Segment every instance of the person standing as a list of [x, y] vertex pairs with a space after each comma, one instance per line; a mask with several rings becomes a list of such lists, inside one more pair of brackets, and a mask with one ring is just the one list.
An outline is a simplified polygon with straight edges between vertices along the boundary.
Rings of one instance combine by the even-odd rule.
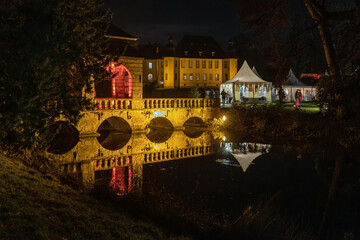
[[225, 106], [226, 94], [227, 94], [224, 89], [223, 89], [221, 93], [222, 102], [223, 106]]

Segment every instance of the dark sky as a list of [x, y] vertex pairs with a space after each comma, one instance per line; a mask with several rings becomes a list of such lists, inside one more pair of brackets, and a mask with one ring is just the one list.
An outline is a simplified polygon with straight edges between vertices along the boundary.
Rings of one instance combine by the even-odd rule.
[[231, 38], [240, 33], [240, 22], [237, 17], [235, 7], [229, 5], [227, 0], [156, 0], [105, 0], [106, 7], [110, 8], [113, 13], [112, 22], [119, 27], [130, 34], [139, 38], [140, 43], [156, 42], [165, 44], [169, 36], [173, 37], [176, 43], [181, 39], [184, 34], [203, 35], [208, 35], [212, 36], [221, 43], [225, 43]]

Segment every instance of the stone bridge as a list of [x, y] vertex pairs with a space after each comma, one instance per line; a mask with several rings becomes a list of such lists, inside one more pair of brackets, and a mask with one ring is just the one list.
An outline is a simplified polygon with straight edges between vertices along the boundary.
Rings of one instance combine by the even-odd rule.
[[96, 109], [84, 113], [84, 117], [80, 120], [76, 127], [80, 133], [80, 136], [96, 135], [101, 124], [107, 119], [114, 117], [119, 118], [127, 122], [133, 132], [145, 131], [150, 122], [156, 118], [166, 118], [174, 129], [183, 129], [185, 122], [191, 118], [197, 118], [202, 120], [202, 122], [206, 122], [217, 116], [219, 103], [218, 99], [186, 98], [153, 98], [151, 99], [95, 99]]

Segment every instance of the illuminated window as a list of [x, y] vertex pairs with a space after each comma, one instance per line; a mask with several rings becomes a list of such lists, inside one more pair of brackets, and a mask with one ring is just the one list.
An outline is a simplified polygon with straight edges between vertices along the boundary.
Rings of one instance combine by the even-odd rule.
[[189, 76], [189, 80], [193, 80], [193, 76], [190, 72]]
[[152, 62], [149, 62], [148, 65], [149, 69], [152, 69]]
[[186, 80], [187, 78], [186, 74], [184, 72], [183, 76], [183, 80]]
[[185, 60], [181, 60], [181, 68], [185, 68]]
[[211, 67], [212, 69], [212, 60], [209, 60], [209, 65], [208, 63], [210, 69]]
[[202, 51], [197, 52], [199, 53], [199, 56], [202, 56]]
[[168, 65], [168, 61], [166, 59], [165, 61], [165, 67], [169, 66]]
[[202, 68], [206, 68], [206, 60], [203, 60], [202, 63]]
[[199, 68], [199, 60], [196, 60], [196, 68]]
[[215, 80], [218, 81], [219, 79], [219, 74], [215, 74]]
[[199, 73], [196, 73], [196, 80], [199, 80]]
[[165, 80], [169, 79], [168, 78], [168, 74], [166, 72], [165, 74]]
[[218, 68], [219, 64], [219, 61], [217, 59], [215, 62], [215, 68]]
[[207, 74], [203, 74], [203, 80], [206, 81], [207, 79]]
[[216, 56], [215, 55], [215, 52], [211, 52], [212, 57]]
[[153, 79], [153, 74], [149, 73], [151, 74], [148, 74], [148, 81], [150, 81], [150, 83]]
[[192, 60], [189, 60], [189, 68], [192, 68], [193, 62]]
[[209, 79], [210, 81], [213, 80], [213, 74], [211, 72], [209, 75]]

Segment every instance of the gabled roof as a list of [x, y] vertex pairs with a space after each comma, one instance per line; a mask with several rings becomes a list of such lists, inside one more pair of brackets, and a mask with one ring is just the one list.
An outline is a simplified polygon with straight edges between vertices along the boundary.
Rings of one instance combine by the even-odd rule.
[[185, 35], [182, 39], [178, 44], [176, 48], [176, 54], [178, 57], [193, 58], [226, 58], [226, 54], [216, 41], [210, 36]]
[[115, 38], [125, 40], [136, 41], [137, 39], [137, 38], [131, 35], [118, 27], [111, 23], [110, 23], [105, 36], [111, 38]]
[[306, 86], [311, 87], [307, 85], [298, 80], [292, 70], [293, 69], [290, 69], [286, 79], [282, 84], [282, 85], [291, 86], [299, 86], [308, 87]]
[[270, 83], [266, 81], [257, 76], [250, 68], [246, 60], [245, 60], [242, 66], [236, 75], [231, 79], [226, 82], [225, 83], [225, 84], [232, 83]]

